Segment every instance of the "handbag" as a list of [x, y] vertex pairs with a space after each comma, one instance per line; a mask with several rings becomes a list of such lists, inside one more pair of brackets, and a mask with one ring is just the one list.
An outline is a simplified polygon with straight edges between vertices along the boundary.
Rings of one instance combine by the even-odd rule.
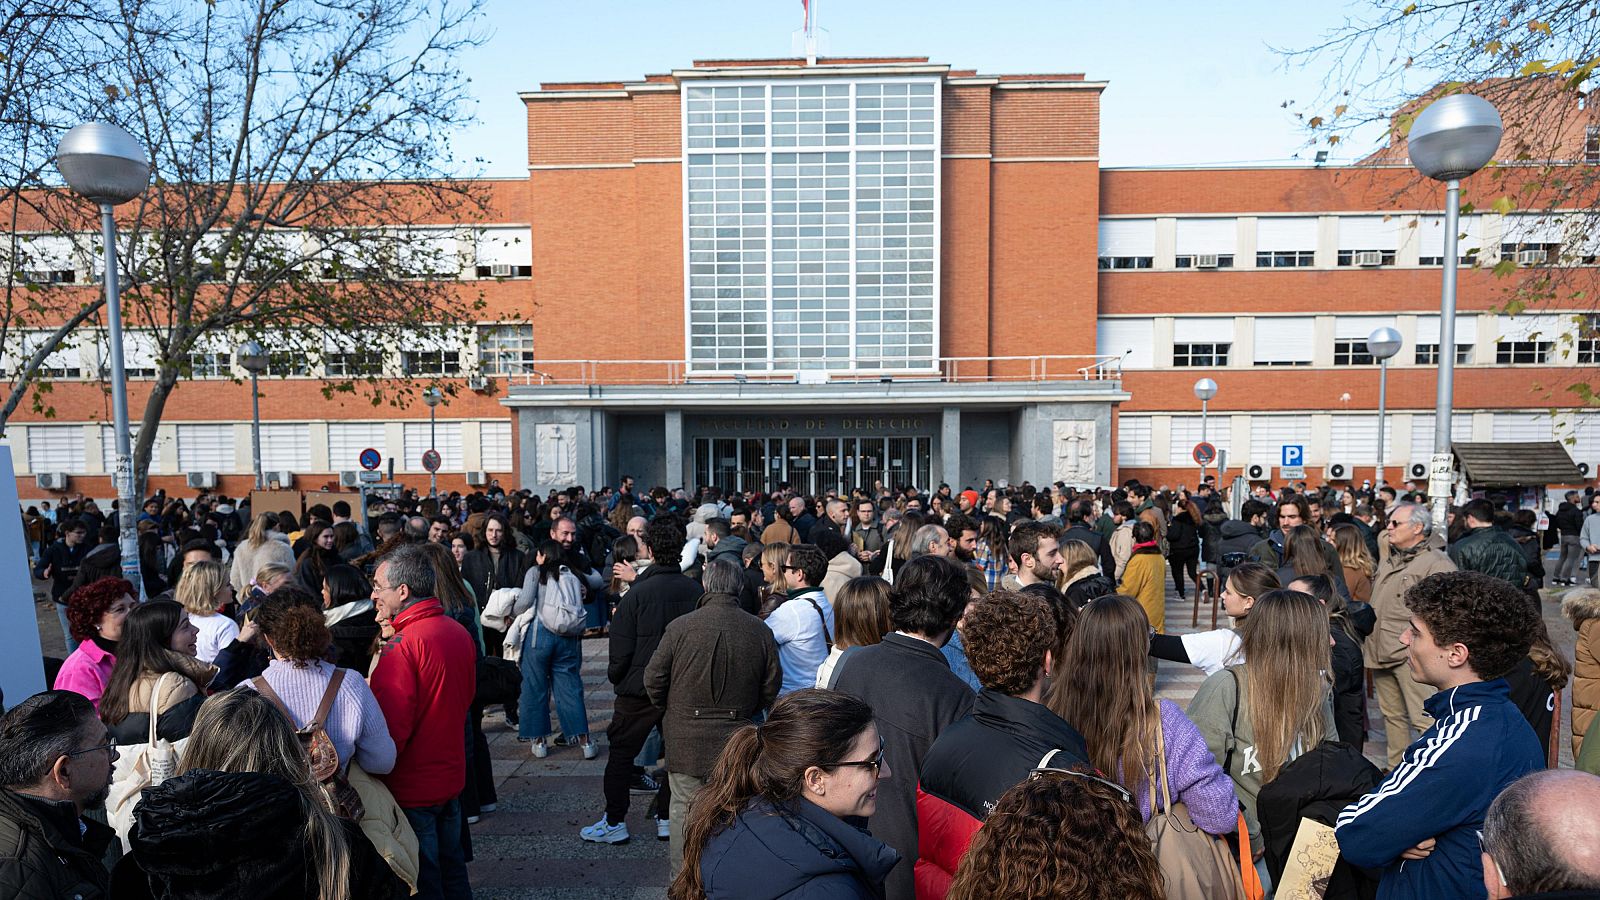
[[1195, 825], [1185, 805], [1172, 801], [1165, 760], [1164, 738], [1159, 724], [1156, 729], [1157, 767], [1150, 777], [1151, 816], [1146, 825], [1165, 883], [1167, 900], [1246, 900], [1239, 867], [1223, 840], [1205, 832]]
[[119, 749], [119, 758], [115, 766], [105, 806], [108, 822], [116, 832], [125, 852], [130, 852], [129, 835], [134, 819], [134, 812], [143, 790], [159, 784], [175, 775], [179, 753], [187, 738], [172, 742], [158, 736], [159, 709], [169, 675], [181, 680], [185, 677], [179, 673], [169, 672], [160, 675], [152, 689], [146, 742]]

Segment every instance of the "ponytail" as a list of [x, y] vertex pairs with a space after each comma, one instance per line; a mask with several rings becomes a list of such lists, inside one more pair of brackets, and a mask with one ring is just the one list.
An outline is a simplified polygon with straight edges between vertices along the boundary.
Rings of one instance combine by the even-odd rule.
[[815, 767], [831, 770], [847, 758], [854, 740], [874, 724], [871, 706], [849, 695], [821, 689], [802, 689], [784, 696], [775, 703], [764, 726], [747, 725], [738, 729], [724, 746], [704, 786], [697, 793], [684, 829], [683, 866], [669, 888], [669, 900], [705, 900], [705, 891], [700, 872], [700, 858], [712, 837], [732, 826], [738, 815], [755, 799], [782, 805], [800, 796], [806, 770]]

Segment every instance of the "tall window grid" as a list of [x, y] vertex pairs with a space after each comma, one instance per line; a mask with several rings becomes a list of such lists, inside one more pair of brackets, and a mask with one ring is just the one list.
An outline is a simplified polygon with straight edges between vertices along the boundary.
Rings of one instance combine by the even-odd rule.
[[937, 79], [817, 80], [688, 87], [684, 97], [689, 362], [693, 369], [734, 372], [821, 369], [840, 371], [930, 370], [937, 365], [938, 139], [939, 95]]

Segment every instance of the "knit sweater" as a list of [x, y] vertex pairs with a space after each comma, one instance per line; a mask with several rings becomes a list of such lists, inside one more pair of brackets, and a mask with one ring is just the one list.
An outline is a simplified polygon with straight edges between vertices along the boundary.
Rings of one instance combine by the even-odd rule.
[[[1168, 785], [1172, 800], [1185, 803], [1196, 826], [1211, 834], [1225, 834], [1236, 830], [1238, 803], [1231, 779], [1220, 767], [1198, 728], [1175, 703], [1161, 699], [1158, 703], [1165, 751]], [[1149, 785], [1145, 783], [1137, 786], [1134, 792], [1137, 805], [1146, 821], [1150, 819], [1151, 809]]]
[[[383, 713], [368, 684], [357, 671], [347, 671], [323, 728], [337, 750], [341, 766], [346, 767], [353, 758], [370, 774], [387, 774], [394, 768], [396, 748]], [[333, 666], [323, 661], [303, 664], [273, 658], [262, 676], [292, 713], [295, 727], [303, 727], [316, 712], [334, 670]], [[245, 681], [244, 685], [254, 688], [254, 681]]]

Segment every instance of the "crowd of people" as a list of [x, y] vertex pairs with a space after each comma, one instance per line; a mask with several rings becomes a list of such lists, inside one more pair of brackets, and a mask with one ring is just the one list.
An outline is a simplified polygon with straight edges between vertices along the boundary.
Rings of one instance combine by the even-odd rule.
[[[348, 502], [257, 513], [224, 497], [150, 498], [139, 516], [141, 584], [123, 581], [115, 523], [87, 499], [23, 512], [36, 569], [57, 605], [69, 654], [47, 662], [53, 687], [0, 716], [0, 888], [17, 897], [470, 897], [471, 827], [498, 804], [483, 721], [502, 716], [535, 757], [605, 757], [599, 818], [574, 837], [606, 846], [628, 841], [632, 794], [647, 794], [656, 838], [669, 842], [672, 898], [1258, 898], [1273, 893], [1313, 824], [1331, 833], [1339, 850], [1316, 875], [1330, 897], [1600, 897], [1600, 589], [1600, 499], [1571, 493], [1554, 516], [1548, 545], [1527, 513], [1489, 496], [1452, 509], [1448, 533], [1435, 530], [1423, 497], [1388, 489], [1256, 488], [1248, 498], [1131, 483], [1107, 491], [988, 483], [975, 490], [864, 487], [845, 494], [641, 490], [626, 476], [614, 489], [373, 497], [359, 525]], [[580, 672], [584, 639], [603, 640], [615, 703], [604, 741], [591, 731]], [[1179, 596], [1216, 594], [1227, 627], [1170, 635], [1165, 618], [1169, 577]], [[1565, 659], [1543, 624], [1544, 585], [1557, 586], [1576, 635], [1576, 661]], [[1186, 706], [1155, 696], [1159, 660], [1199, 669], [1205, 679]], [[1362, 753], [1375, 712], [1386, 744], [1372, 761]], [[1557, 713], [1570, 679], [1573, 714], [1565, 734]], [[1569, 738], [1578, 770], [1554, 768]], [[1559, 546], [1561, 561], [1547, 580], [1543, 554]]]

